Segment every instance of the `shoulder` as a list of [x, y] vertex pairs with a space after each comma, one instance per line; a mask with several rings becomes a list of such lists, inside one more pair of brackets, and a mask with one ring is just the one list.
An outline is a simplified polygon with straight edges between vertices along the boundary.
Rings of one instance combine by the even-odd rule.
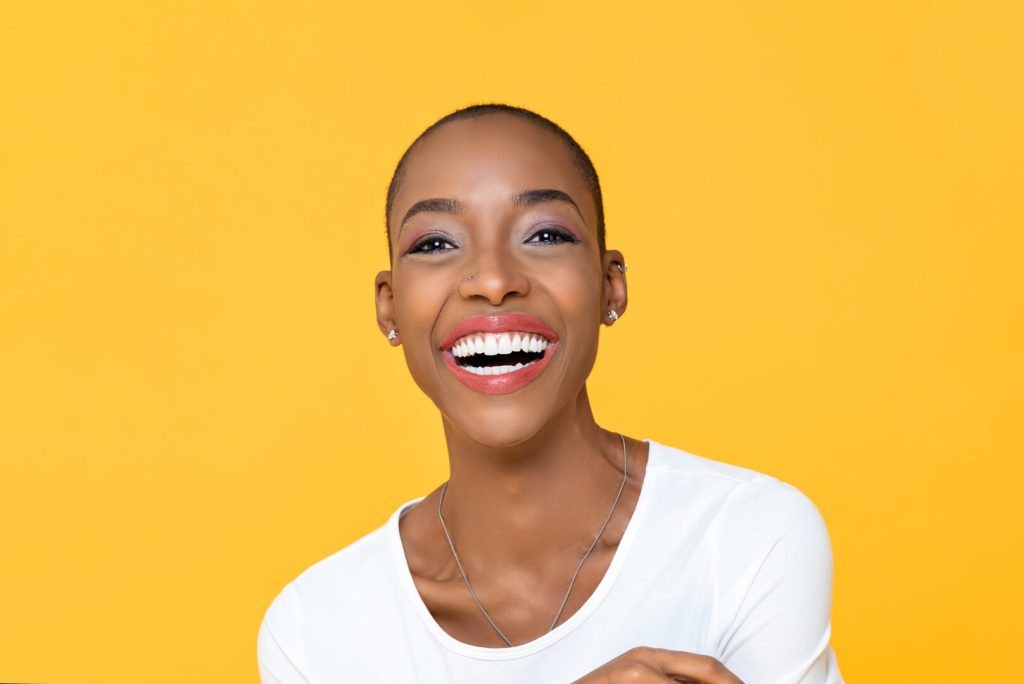
[[779, 483], [775, 478], [749, 469], [699, 456], [689, 452], [650, 440], [645, 440], [649, 445], [648, 471], [654, 473], [656, 477], [696, 478], [705, 483], [718, 480], [725, 484], [737, 484], [764, 480]]
[[310, 567], [285, 586], [268, 608], [260, 628], [258, 648], [261, 667], [272, 668], [277, 660], [301, 672], [305, 671], [313, 653], [320, 649], [319, 641], [328, 635], [340, 644], [358, 643], [358, 634], [349, 634], [358, 622], [351, 619], [353, 615], [367, 614], [369, 606], [393, 604], [396, 590], [393, 550], [389, 537], [389, 528], [394, 522], [390, 522]]
[[335, 605], [356, 600], [361, 596], [354, 588], [367, 586], [368, 581], [372, 583], [375, 578], [379, 578], [388, 561], [387, 529], [383, 526], [308, 568], [283, 588], [267, 611], [266, 620], [272, 624], [282, 625], [293, 621], [297, 610], [304, 614], [326, 604]]
[[713, 599], [709, 628], [715, 655], [748, 682], [758, 676], [765, 681], [809, 681], [819, 674], [800, 676], [794, 673], [836, 672], [834, 656], [828, 646], [832, 582], [832, 548], [823, 519], [812, 501], [797, 489], [773, 477], [651, 443], [652, 483], [658, 484], [661, 512], [683, 521], [673, 527], [698, 527]]
[[391, 558], [387, 524], [311, 566], [286, 586], [284, 592], [290, 593], [294, 599], [303, 603], [314, 600], [322, 601], [326, 598], [348, 599], [358, 595], [352, 588], [379, 578], [389, 564]]
[[806, 546], [822, 548], [830, 552], [827, 533], [823, 519], [814, 504], [798, 489], [766, 474], [705, 458], [651, 441], [648, 467], [655, 498], [660, 499], [660, 507], [670, 506], [679, 508], [679, 515], [700, 516], [707, 533], [713, 536], [717, 544], [748, 553], [757, 548], [762, 553], [785, 537], [803, 539]]

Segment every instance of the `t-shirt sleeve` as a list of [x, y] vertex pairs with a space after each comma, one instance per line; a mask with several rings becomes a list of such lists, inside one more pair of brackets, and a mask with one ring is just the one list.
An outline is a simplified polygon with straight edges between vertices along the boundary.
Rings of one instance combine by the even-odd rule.
[[289, 649], [287, 643], [290, 637], [295, 635], [297, 625], [293, 607], [290, 600], [287, 587], [270, 606], [260, 627], [257, 646], [257, 659], [260, 677], [263, 684], [309, 684], [309, 680], [302, 673], [296, 659], [301, 655], [293, 648]]
[[716, 657], [745, 682], [771, 682], [775, 684], [835, 684], [843, 682], [829, 641], [831, 632], [832, 559], [830, 543], [825, 524], [814, 505], [801, 492], [768, 477], [740, 485], [718, 518], [715, 559], [718, 565], [717, 642]]

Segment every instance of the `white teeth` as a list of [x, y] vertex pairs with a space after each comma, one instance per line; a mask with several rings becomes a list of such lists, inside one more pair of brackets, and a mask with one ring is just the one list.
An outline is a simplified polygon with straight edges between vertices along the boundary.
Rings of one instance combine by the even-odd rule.
[[506, 365], [486, 367], [478, 367], [466, 366], [462, 368], [476, 375], [498, 375], [508, 373], [522, 368], [537, 362], [532, 362], [528, 364], [518, 363], [514, 365]]
[[527, 333], [514, 332], [512, 333], [480, 333], [465, 337], [457, 341], [451, 348], [451, 355], [460, 358], [482, 354], [489, 356], [510, 354], [519, 351], [537, 353], [543, 352], [549, 345], [547, 339], [539, 335]]

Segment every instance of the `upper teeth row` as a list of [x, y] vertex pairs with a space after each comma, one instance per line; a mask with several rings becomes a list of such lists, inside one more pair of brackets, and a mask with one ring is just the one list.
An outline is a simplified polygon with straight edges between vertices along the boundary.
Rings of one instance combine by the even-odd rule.
[[482, 333], [465, 336], [456, 341], [451, 350], [454, 357], [466, 357], [481, 354], [490, 356], [522, 351], [529, 352], [542, 352], [548, 347], [548, 340], [540, 335], [516, 332], [507, 332], [503, 333]]

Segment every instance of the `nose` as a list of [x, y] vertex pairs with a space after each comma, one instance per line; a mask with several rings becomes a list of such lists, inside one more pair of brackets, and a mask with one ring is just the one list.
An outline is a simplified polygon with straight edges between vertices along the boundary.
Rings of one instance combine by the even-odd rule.
[[502, 250], [481, 254], [471, 262], [469, 272], [463, 276], [458, 287], [459, 294], [465, 298], [481, 297], [494, 306], [500, 306], [509, 296], [524, 296], [529, 292], [530, 282], [522, 267], [512, 255]]

